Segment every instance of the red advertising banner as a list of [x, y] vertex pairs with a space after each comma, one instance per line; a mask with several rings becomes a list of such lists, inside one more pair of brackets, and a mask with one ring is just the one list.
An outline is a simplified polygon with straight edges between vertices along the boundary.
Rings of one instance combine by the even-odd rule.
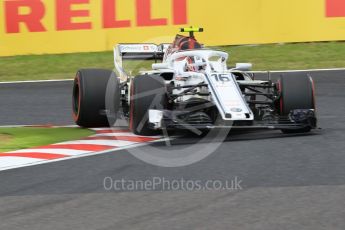
[[326, 0], [326, 16], [329, 17], [345, 17], [345, 0]]

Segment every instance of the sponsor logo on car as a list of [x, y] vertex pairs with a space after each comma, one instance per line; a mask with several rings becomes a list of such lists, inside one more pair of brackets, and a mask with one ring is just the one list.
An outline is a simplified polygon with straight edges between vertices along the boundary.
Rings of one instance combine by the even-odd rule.
[[232, 108], [231, 111], [234, 112], [241, 112], [244, 111], [240, 108]]

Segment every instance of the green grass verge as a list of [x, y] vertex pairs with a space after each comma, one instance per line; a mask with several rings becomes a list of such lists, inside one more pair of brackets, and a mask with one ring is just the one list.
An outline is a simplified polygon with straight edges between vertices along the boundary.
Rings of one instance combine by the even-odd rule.
[[[254, 64], [254, 70], [274, 70], [291, 69], [330, 68], [345, 67], [345, 42], [320, 42], [318, 43], [273, 44], [269, 45], [247, 46], [236, 46], [216, 47], [230, 53], [230, 58], [229, 65], [233, 67], [236, 62], [250, 62]], [[100, 68], [113, 69], [113, 52], [95, 52], [93, 53], [82, 53], [51, 55], [36, 55], [5, 57], [0, 57], [0, 81], [32, 80], [59, 79], [69, 79], [73, 78], [76, 71], [81, 68]], [[147, 63], [136, 63], [131, 63], [127, 68], [134, 68], [149, 67]]]
[[19, 128], [0, 128], [0, 152], [6, 152], [21, 149], [23, 149], [52, 144], [72, 140], [76, 140], [85, 137], [90, 136], [95, 133], [87, 129], [73, 128], [41, 128], [21, 127]]

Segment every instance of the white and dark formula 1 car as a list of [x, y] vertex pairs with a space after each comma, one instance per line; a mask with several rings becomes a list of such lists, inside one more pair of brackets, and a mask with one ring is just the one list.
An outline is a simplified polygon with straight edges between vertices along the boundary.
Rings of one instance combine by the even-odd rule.
[[[157, 130], [184, 129], [194, 129], [233, 128], [276, 129], [281, 130], [285, 133], [304, 133], [316, 128], [317, 124], [315, 109], [314, 83], [311, 77], [303, 73], [282, 73], [278, 81], [266, 80], [255, 80], [250, 63], [238, 63], [235, 68], [227, 68], [228, 53], [205, 48], [194, 37], [194, 32], [202, 32], [203, 28], [182, 28], [180, 32], [189, 32], [189, 36], [177, 35], [175, 41], [171, 44], [120, 44], [114, 47], [114, 55], [115, 67], [114, 71], [95, 69], [82, 69], [78, 71], [74, 82], [73, 97], [73, 114], [75, 122], [81, 127], [102, 127], [114, 124], [119, 116], [128, 120], [129, 127], [135, 134], [146, 135], [156, 134]], [[123, 67], [123, 60], [152, 60], [152, 70], [141, 73], [137, 76], [131, 76]]]

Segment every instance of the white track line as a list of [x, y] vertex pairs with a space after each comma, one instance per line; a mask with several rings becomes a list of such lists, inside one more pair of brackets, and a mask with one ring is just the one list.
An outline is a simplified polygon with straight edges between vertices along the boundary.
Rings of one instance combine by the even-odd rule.
[[[98, 131], [123, 131], [120, 129], [113, 129], [110, 127], [106, 127], [102, 128], [92, 128], [89, 130]], [[126, 131], [128, 130], [123, 130]]]
[[39, 153], [56, 154], [68, 155], [69, 156], [74, 155], [78, 155], [93, 152], [91, 151], [78, 150], [64, 149], [22, 149], [24, 150], [19, 150], [8, 152], [5, 153], [34, 153], [32, 152]]
[[278, 70], [268, 71], [270, 70], [266, 71], [249, 71], [247, 72], [254, 73], [269, 73], [267, 72], [274, 73], [281, 73], [286, 72], [290, 73], [299, 72], [317, 72], [334, 71], [345, 71], [345, 68], [331, 68], [329, 69], [312, 69], [296, 70]]
[[108, 137], [124, 136], [133, 137], [143, 137], [132, 133], [127, 133], [117, 132], [119, 133], [113, 132], [115, 133], [102, 133], [91, 136], [92, 137], [101, 137], [99, 136]]
[[41, 83], [58, 82], [67, 82], [75, 80], [73, 79], [58, 79], [54, 80], [36, 80], [20, 81], [12, 81], [4, 82], [0, 82], [0, 84], [15, 84], [36, 83]]
[[131, 133], [124, 133], [118, 132], [120, 133], [113, 132], [115, 133], [105, 133], [97, 134], [89, 137], [117, 137], [121, 136], [128, 137], [147, 138], [151, 138], [154, 139], [158, 138], [162, 138], [162, 136], [141, 136]]
[[[24, 127], [31, 128], [46, 128], [44, 127], [45, 125], [43, 124], [41, 125], [6, 125], [0, 126], [0, 128], [20, 128]], [[49, 128], [79, 128], [79, 126], [75, 125], [64, 125], [62, 126], [58, 126], [46, 127]]]
[[0, 126], [0, 128], [15, 128], [28, 127], [25, 125], [3, 125], [5, 126]]
[[[1, 167], [1, 160], [0, 163], [0, 172], [3, 171], [19, 168], [23, 168], [38, 165], [40, 165], [69, 160], [93, 156], [114, 152], [140, 147], [153, 143], [158, 142], [164, 141], [168, 140], [164, 138], [159, 140], [150, 142], [133, 144], [128, 146], [125, 146], [113, 149], [103, 151], [99, 152], [92, 152], [80, 155], [73, 156], [52, 160], [46, 160], [29, 158], [17, 157], [2, 157], [3, 162], [12, 162], [17, 165], [13, 165], [9, 167]], [[20, 162], [19, 165], [15, 163]]]
[[39, 162], [50, 162], [43, 159], [30, 158], [24, 157], [6, 156], [8, 157], [1, 157], [0, 164], [0, 171], [6, 170], [9, 164], [13, 168], [19, 168], [23, 166], [24, 165], [29, 165], [36, 164]]
[[60, 144], [87, 144], [98, 145], [102, 145], [118, 147], [123, 147], [135, 144], [135, 142], [128, 141], [114, 140], [78, 140], [76, 141], [71, 141], [59, 143]]
[[[21, 164], [16, 166], [4, 167], [2, 168], [0, 163], [0, 172], [3, 171], [19, 168], [23, 168], [31, 166], [46, 164], [63, 161], [67, 160], [71, 160], [80, 158], [87, 157], [104, 154], [133, 148], [144, 146], [150, 144], [148, 143], [141, 143], [139, 144], [134, 144], [130, 146], [127, 146], [110, 150], [108, 150], [100, 152], [93, 152], [82, 155], [73, 156], [54, 160], [49, 160], [35, 159], [29, 158], [27, 159], [19, 157], [11, 157], [11, 159], [5, 159], [5, 160], [16, 163], [18, 161], [16, 160], [21, 160]], [[4, 159], [5, 157], [1, 158]]]

